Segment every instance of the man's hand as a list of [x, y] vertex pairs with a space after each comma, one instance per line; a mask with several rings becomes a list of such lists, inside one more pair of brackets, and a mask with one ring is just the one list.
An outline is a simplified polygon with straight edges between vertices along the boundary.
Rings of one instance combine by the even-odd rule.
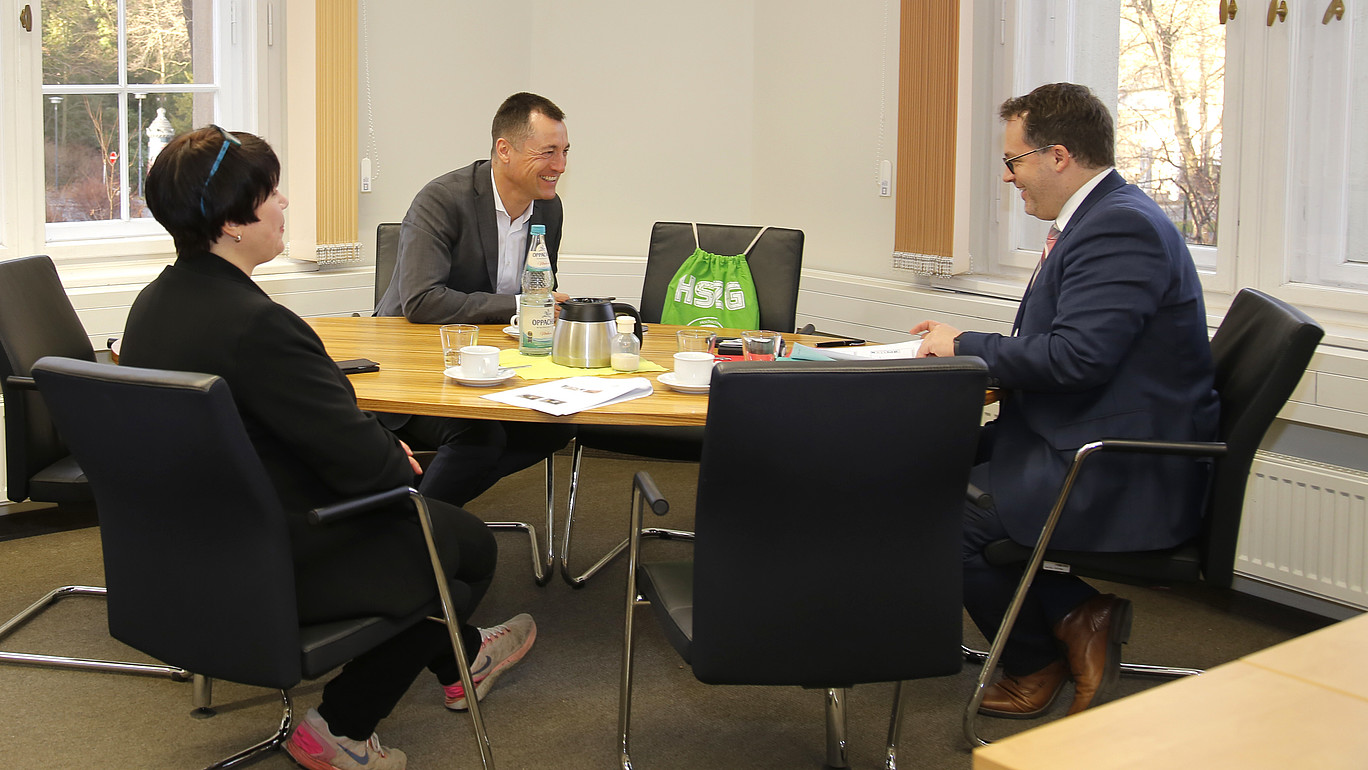
[[401, 440], [399, 442], [404, 452], [407, 456], [415, 475], [422, 475], [423, 471], [422, 467], [414, 457], [411, 449], [406, 443]]
[[552, 295], [555, 302], [554, 309], [554, 317], [559, 318], [561, 310], [560, 304], [570, 299], [568, 294], [561, 292], [552, 292]]
[[919, 323], [909, 331], [914, 335], [922, 335], [922, 342], [917, 354], [917, 358], [930, 356], [941, 357], [954, 356], [954, 340], [962, 331], [943, 323], [931, 320], [927, 320]]

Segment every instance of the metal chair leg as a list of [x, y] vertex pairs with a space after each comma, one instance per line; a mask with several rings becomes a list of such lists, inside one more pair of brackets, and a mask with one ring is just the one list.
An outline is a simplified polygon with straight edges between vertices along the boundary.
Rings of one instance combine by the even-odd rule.
[[198, 674], [194, 674], [192, 679], [193, 691], [192, 696], [194, 709], [192, 709], [191, 716], [197, 719], [205, 719], [215, 716], [217, 712], [211, 707], [212, 697], [212, 688], [213, 682], [212, 678]]
[[893, 709], [891, 714], [884, 766], [885, 770], [897, 770], [897, 751], [900, 738], [900, 729], [904, 711], [907, 692], [904, 688], [904, 682], [900, 681], [895, 684]]
[[436, 547], [430, 514], [424, 498], [415, 489], [410, 489], [410, 496], [414, 504], [426, 543], [443, 612], [444, 624], [447, 628], [463, 686], [467, 696], [466, 701], [484, 769], [493, 770], [494, 766], [492, 751], [480, 709], [478, 695], [470, 670], [469, 662], [458, 628], [458, 620], [445, 571], [442, 566]]
[[514, 530], [526, 532], [530, 539], [533, 572], [536, 585], [545, 586], [549, 581], [554, 570], [555, 561], [554, 544], [552, 540], [554, 529], [554, 457], [547, 457], [545, 461], [545, 491], [546, 549], [544, 555], [540, 547], [536, 529], [532, 524], [523, 522], [487, 522], [486, 527], [497, 530]]
[[[561, 575], [565, 582], [574, 588], [579, 588], [628, 547], [628, 538], [625, 538], [604, 554], [581, 575], [574, 576], [570, 563], [570, 552], [580, 470], [584, 446], [575, 440], [572, 456], [571, 480], [568, 500], [566, 521], [561, 545], [560, 562]], [[651, 527], [646, 527], [639, 530], [641, 536], [668, 539], [684, 539], [691, 540], [695, 537], [693, 531]]]
[[[627, 577], [623, 651], [621, 667], [619, 706], [619, 750], [620, 770], [634, 770], [629, 751], [629, 738], [634, 645], [634, 610], [637, 605], [647, 603], [638, 591], [636, 581], [639, 553], [639, 537], [628, 537], [628, 573]], [[644, 473], [638, 472], [634, 478], [629, 518], [629, 532], [639, 532], [646, 498], [641, 491]]]
[[292, 702], [288, 692], [281, 689], [280, 693], [283, 704], [283, 711], [280, 723], [274, 735], [248, 748], [238, 752], [210, 766], [205, 770], [218, 770], [235, 767], [251, 761], [261, 754], [275, 749], [282, 745], [288, 737], [292, 721]]
[[[191, 673], [178, 667], [51, 655], [0, 651], [0, 662], [46, 667], [82, 670], [91, 670], [151, 676], [165, 676], [177, 681], [189, 681]], [[80, 596], [105, 597], [107, 592], [104, 587], [70, 585], [56, 588], [0, 626], [0, 639], [3, 639], [60, 600], [69, 596]]]
[[847, 726], [847, 717], [845, 705], [849, 693], [846, 689], [827, 688], [825, 699], [826, 731], [826, 767], [840, 769], [849, 768]]

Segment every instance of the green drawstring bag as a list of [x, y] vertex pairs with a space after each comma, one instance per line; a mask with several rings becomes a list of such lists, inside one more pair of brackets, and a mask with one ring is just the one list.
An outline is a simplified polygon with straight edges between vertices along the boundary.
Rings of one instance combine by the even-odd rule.
[[671, 279], [661, 316], [661, 323], [695, 326], [744, 329], [758, 329], [760, 316], [756, 291], [747, 262], [747, 255], [767, 228], [763, 228], [742, 254], [729, 256], [710, 253], [698, 246], [697, 225], [694, 229], [696, 248]]

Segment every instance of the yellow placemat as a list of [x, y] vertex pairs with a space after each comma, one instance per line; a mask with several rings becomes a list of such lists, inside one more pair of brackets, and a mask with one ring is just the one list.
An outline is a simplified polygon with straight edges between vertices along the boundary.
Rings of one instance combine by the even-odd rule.
[[542, 379], [565, 378], [579, 376], [602, 376], [620, 374], [637, 374], [668, 371], [665, 368], [644, 358], [640, 359], [639, 367], [634, 373], [620, 372], [609, 367], [599, 368], [581, 368], [566, 366], [554, 363], [549, 356], [529, 356], [521, 354], [515, 349], [501, 350], [499, 362], [501, 367], [516, 366], [526, 366], [516, 370], [517, 376], [524, 379]]

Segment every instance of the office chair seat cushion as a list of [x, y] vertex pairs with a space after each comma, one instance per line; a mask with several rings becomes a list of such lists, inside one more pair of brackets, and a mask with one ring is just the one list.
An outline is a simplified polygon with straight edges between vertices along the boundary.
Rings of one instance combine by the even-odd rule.
[[[316, 678], [362, 654], [417, 623], [428, 622], [427, 616], [441, 616], [440, 604], [435, 598], [430, 603], [402, 618], [395, 618], [374, 616], [300, 626], [301, 668], [303, 676], [308, 679]], [[468, 602], [469, 590], [464, 584], [453, 581], [453, 600], [458, 607]]]
[[[1131, 552], [1094, 552], [1047, 550], [1045, 559], [1050, 562], [1068, 564], [1075, 575], [1141, 585], [1197, 582], [1201, 580], [1201, 553], [1197, 541], [1191, 541], [1171, 549]], [[987, 562], [996, 566], [1023, 566], [1029, 561], [1032, 549], [1009, 539], [989, 543], [984, 552]]]
[[638, 569], [637, 586], [639, 591], [649, 602], [667, 638], [686, 663], [691, 663], [691, 652], [693, 632], [693, 561], [675, 561], [642, 564]]
[[657, 459], [696, 462], [700, 460], [704, 428], [697, 426], [640, 426], [606, 425], [602, 426], [582, 426], [577, 430], [576, 439], [583, 447]]
[[85, 474], [74, 458], [69, 455], [43, 469], [32, 477], [29, 486], [29, 497], [35, 500], [60, 503], [69, 502], [93, 502], [94, 498], [90, 490]]

